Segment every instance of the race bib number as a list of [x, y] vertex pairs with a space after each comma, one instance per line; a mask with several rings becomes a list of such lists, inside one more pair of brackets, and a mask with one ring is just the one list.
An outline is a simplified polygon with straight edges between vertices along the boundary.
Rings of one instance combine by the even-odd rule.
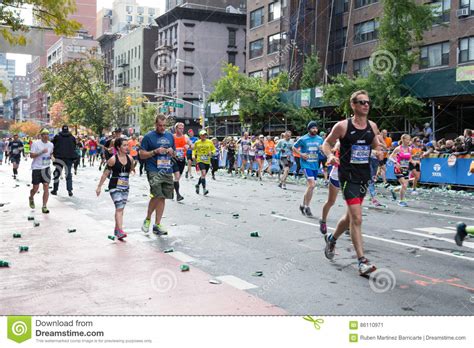
[[184, 157], [184, 150], [182, 149], [177, 149], [176, 152], [176, 157], [180, 159], [183, 159]]
[[204, 161], [202, 162], [207, 161], [208, 161], [209, 157], [210, 156], [205, 155], [201, 155], [200, 157], [201, 161]]
[[264, 150], [258, 150], [257, 155], [259, 156], [263, 156], [264, 154]]
[[409, 161], [407, 160], [401, 160], [400, 163], [400, 167], [403, 168], [408, 168], [409, 166]]
[[308, 156], [308, 160], [306, 161], [313, 162], [319, 159], [318, 155], [314, 153], [308, 153], [307, 156]]
[[117, 188], [123, 190], [128, 190], [129, 188], [129, 179], [128, 174], [124, 173], [126, 174], [120, 174], [117, 181]]
[[50, 166], [51, 157], [49, 156], [45, 156], [43, 157], [42, 158], [42, 162], [41, 160], [42, 166]]
[[242, 148], [244, 152], [248, 152], [249, 150], [249, 145], [243, 145]]
[[19, 153], [19, 149], [17, 148], [13, 149], [12, 150], [12, 154], [14, 155], [18, 155]]
[[353, 164], [368, 164], [369, 162], [370, 154], [371, 150], [370, 145], [352, 145], [351, 152], [351, 159], [350, 163]]
[[166, 156], [157, 159], [157, 168], [160, 169], [170, 169], [171, 167], [171, 161], [169, 157], [170, 156]]

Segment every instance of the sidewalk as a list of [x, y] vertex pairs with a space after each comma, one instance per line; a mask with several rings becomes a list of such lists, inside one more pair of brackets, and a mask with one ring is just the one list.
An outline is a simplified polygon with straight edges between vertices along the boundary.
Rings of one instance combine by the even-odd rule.
[[[107, 221], [97, 221], [64, 203], [64, 199], [50, 196], [49, 206], [51, 213], [47, 216], [40, 211], [42, 190], [35, 200], [37, 207], [34, 211], [29, 209], [28, 200], [30, 177], [29, 164], [23, 161], [20, 167], [20, 180], [16, 182], [11, 178], [11, 166], [0, 166], [0, 203], [6, 204], [0, 210], [0, 260], [11, 262], [9, 268], [0, 268], [0, 315], [160, 315], [286, 315], [285, 311], [248, 293], [225, 284], [212, 284], [208, 281], [214, 277], [190, 265], [190, 272], [180, 272], [181, 262], [157, 249], [158, 238], [150, 233], [148, 238], [141, 232], [130, 233], [127, 242], [112, 241], [107, 238], [113, 228], [112, 217], [106, 217]], [[19, 245], [29, 247], [29, 252], [19, 253]], [[28, 216], [33, 216], [40, 226], [34, 227]], [[13, 239], [13, 233], [21, 233], [22, 239]], [[68, 228], [76, 228], [76, 233], [68, 233]]]

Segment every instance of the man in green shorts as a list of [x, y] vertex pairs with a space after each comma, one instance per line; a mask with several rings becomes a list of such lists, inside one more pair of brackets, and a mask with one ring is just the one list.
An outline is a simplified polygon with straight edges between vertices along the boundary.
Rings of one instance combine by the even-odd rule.
[[173, 181], [173, 165], [171, 160], [175, 153], [175, 145], [173, 135], [165, 130], [166, 126], [166, 115], [158, 114], [155, 121], [155, 130], [151, 131], [145, 135], [141, 143], [139, 154], [140, 158], [145, 161], [148, 181], [150, 185], [151, 198], [148, 207], [147, 215], [142, 227], [143, 232], [148, 233], [152, 214], [155, 212], [155, 223], [153, 226], [153, 233], [159, 236], [168, 234], [161, 224], [161, 220], [165, 206], [165, 199], [173, 199], [173, 192], [174, 188]]

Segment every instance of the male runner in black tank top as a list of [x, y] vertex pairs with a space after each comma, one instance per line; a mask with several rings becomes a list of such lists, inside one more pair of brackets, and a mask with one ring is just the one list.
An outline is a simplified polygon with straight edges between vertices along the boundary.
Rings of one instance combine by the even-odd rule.
[[[339, 166], [340, 187], [347, 205], [347, 213], [339, 220], [334, 234], [325, 235], [326, 246], [325, 254], [328, 259], [334, 259], [336, 240], [350, 227], [351, 237], [359, 262], [359, 274], [365, 275], [375, 271], [376, 267], [365, 258], [364, 253], [361, 228], [362, 220], [362, 205], [371, 177], [370, 166], [369, 162], [372, 149], [380, 151], [380, 144], [377, 136], [379, 132], [376, 124], [367, 119], [370, 107], [370, 100], [366, 91], [358, 91], [352, 94], [350, 101], [354, 116], [350, 119], [338, 122], [324, 142], [322, 149], [328, 159], [328, 163]], [[335, 157], [331, 150], [339, 139], [340, 143], [340, 158]]]

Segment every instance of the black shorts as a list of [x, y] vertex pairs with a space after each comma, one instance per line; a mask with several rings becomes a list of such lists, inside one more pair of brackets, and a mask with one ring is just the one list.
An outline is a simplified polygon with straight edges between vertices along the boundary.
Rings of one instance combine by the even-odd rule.
[[394, 173], [396, 178], [399, 179], [403, 178], [408, 179], [409, 177], [409, 169], [407, 168], [402, 168], [399, 170], [396, 168], [394, 168]]
[[388, 158], [384, 158], [384, 159], [379, 161], [379, 166], [385, 166], [387, 164]]
[[34, 185], [45, 184], [49, 184], [51, 180], [51, 172], [49, 166], [48, 168], [40, 169], [36, 169], [32, 170], [32, 184]]
[[288, 167], [286, 168], [291, 168], [292, 164], [292, 162], [286, 157], [282, 157], [280, 160], [280, 166], [283, 168]]
[[409, 169], [410, 173], [413, 169], [414, 170], [418, 172], [420, 172], [420, 163], [416, 163], [416, 164], [410, 162], [409, 165], [408, 171]]
[[21, 156], [19, 155], [13, 155], [15, 156], [10, 156], [10, 162], [13, 163], [19, 164], [21, 160]]
[[326, 168], [327, 168], [327, 158], [321, 159], [320, 157], [319, 162], [319, 167]]
[[362, 204], [364, 198], [367, 192], [368, 188], [368, 184], [359, 183], [355, 183], [348, 181], [344, 180], [340, 180], [340, 185], [341, 189], [344, 199], [348, 205]]
[[187, 153], [186, 156], [186, 157], [188, 161], [192, 161], [192, 151], [191, 153]]
[[272, 157], [274, 156], [271, 155], [265, 155], [265, 159], [270, 162], [272, 161]]
[[206, 170], [204, 171], [208, 172], [210, 168], [210, 164], [205, 164], [207, 163], [198, 162], [196, 166], [196, 170], [199, 172], [203, 170]]
[[180, 172], [178, 173], [182, 174], [186, 166], [186, 161], [184, 160], [178, 160], [174, 158], [172, 159], [173, 167], [173, 173]]

